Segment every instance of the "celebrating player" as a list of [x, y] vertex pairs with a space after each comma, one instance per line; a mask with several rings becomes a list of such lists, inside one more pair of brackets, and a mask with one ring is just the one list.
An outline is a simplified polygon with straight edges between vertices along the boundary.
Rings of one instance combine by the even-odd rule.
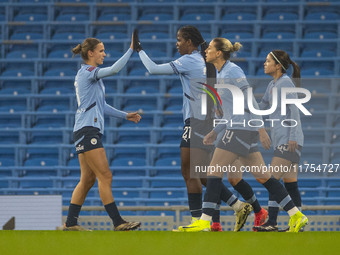
[[[287, 115], [281, 115], [281, 88], [295, 88], [295, 84], [292, 80], [286, 73], [291, 64], [293, 68], [293, 73], [292, 78], [300, 79], [300, 67], [293, 61], [292, 61], [287, 53], [281, 50], [274, 50], [268, 54], [264, 66], [264, 72], [274, 78], [269, 84], [263, 97], [259, 105], [260, 109], [268, 109], [273, 100], [272, 95], [273, 88], [277, 88], [278, 93], [277, 95], [278, 101], [276, 110], [268, 117], [271, 119], [278, 119], [280, 124], [285, 119], [295, 120], [297, 125], [293, 127], [292, 125], [283, 126], [275, 124], [271, 126], [271, 139], [273, 143], [274, 155], [272, 159], [271, 166], [275, 168], [277, 166], [292, 170], [286, 173], [282, 172], [273, 172], [272, 175], [279, 180], [282, 178], [287, 191], [297, 207], [301, 207], [301, 198], [298, 187], [297, 180], [297, 165], [300, 159], [304, 138], [302, 130], [299, 112], [296, 106], [291, 104], [287, 106]], [[277, 218], [279, 210], [279, 206], [276, 202], [273, 194], [270, 192], [268, 206], [269, 217], [267, 222], [261, 226], [256, 227], [257, 231], [264, 231], [269, 232], [274, 231], [278, 231], [277, 222]], [[289, 93], [286, 98], [293, 99], [297, 99], [297, 93]], [[296, 84], [299, 87], [299, 80]]]
[[[137, 32], [134, 32], [135, 48], [148, 71], [152, 74], [176, 74], [180, 76], [183, 90], [183, 117], [185, 125], [183, 129], [182, 141], [180, 145], [181, 149], [181, 167], [182, 175], [186, 183], [189, 203], [189, 208], [191, 212], [193, 222], [201, 216], [202, 210], [202, 184], [206, 184], [206, 178], [202, 179], [190, 175], [195, 171], [190, 171], [190, 166], [201, 166], [208, 165], [210, 161], [212, 146], [207, 146], [203, 144], [203, 138], [209, 131], [205, 121], [207, 117], [200, 114], [201, 105], [201, 101], [199, 97], [201, 91], [191, 86], [190, 79], [201, 79], [205, 81], [206, 78], [214, 78], [216, 75], [216, 71], [213, 65], [205, 63], [204, 56], [207, 45], [201, 34], [197, 28], [192, 26], [184, 26], [179, 29], [177, 33], [177, 41], [176, 46], [182, 57], [169, 63], [157, 65], [150, 59], [142, 48], [138, 38]], [[236, 223], [235, 230], [238, 231], [243, 225], [247, 217], [251, 210], [251, 206], [247, 203], [240, 202], [221, 182], [221, 187], [219, 199], [229, 204], [236, 211]], [[221, 225], [218, 223], [212, 225], [212, 231], [221, 231]], [[200, 46], [201, 52], [197, 51]]]
[[133, 51], [133, 43], [131, 43], [130, 49], [116, 62], [112, 66], [105, 68], [99, 68], [98, 66], [103, 64], [105, 53], [104, 44], [99, 40], [95, 38], [88, 38], [71, 50], [76, 54], [80, 54], [85, 63], [82, 65], [75, 78], [75, 88], [78, 107], [75, 117], [74, 134], [74, 140], [79, 159], [81, 174], [80, 180], [73, 192], [66, 222], [64, 225], [64, 230], [69, 231], [85, 231], [85, 229], [78, 225], [77, 221], [80, 211], [88, 192], [94, 184], [97, 177], [100, 196], [105, 208], [113, 223], [115, 231], [127, 231], [136, 229], [140, 226], [141, 222], [127, 222], [122, 219], [115, 203], [111, 190], [112, 178], [112, 174], [109, 167], [105, 151], [102, 144], [101, 138], [104, 131], [104, 114], [138, 123], [142, 117], [136, 112], [132, 113], [128, 113], [120, 111], [107, 104], [105, 100], [105, 87], [102, 78], [111, 76], [117, 73], [125, 66]]

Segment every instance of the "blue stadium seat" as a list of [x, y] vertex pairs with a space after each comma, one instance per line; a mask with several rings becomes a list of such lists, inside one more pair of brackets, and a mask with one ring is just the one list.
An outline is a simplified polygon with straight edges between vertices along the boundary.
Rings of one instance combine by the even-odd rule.
[[19, 80], [15, 81], [8, 80], [10, 81], [3, 81], [2, 87], [1, 85], [0, 88], [0, 94], [11, 94], [15, 96], [16, 95], [27, 94], [31, 93], [31, 82], [29, 81], [25, 81]]
[[19, 134], [16, 130], [16, 132], [3, 131], [0, 134], [0, 144], [15, 144], [19, 143]]
[[26, 111], [27, 109], [27, 103], [25, 98], [12, 98], [8, 99], [4, 99], [0, 100], [0, 111], [5, 112], [13, 112]]
[[304, 35], [304, 39], [318, 39], [322, 40], [327, 39], [335, 39], [337, 38], [337, 34], [335, 30], [335, 32], [319, 31], [306, 31]]
[[163, 126], [166, 127], [183, 127], [183, 116], [181, 115], [165, 115], [163, 118]]
[[138, 128], [135, 133], [131, 133], [131, 131], [119, 131], [118, 134], [117, 141], [116, 141], [119, 145], [119, 143], [124, 144], [133, 144], [150, 143], [150, 136], [149, 132], [143, 131], [138, 131]]
[[164, 21], [173, 20], [173, 15], [171, 11], [169, 13], [169, 9], [161, 10], [159, 10], [159, 12], [152, 10], [145, 9], [139, 19], [139, 20], [148, 21], [148, 20], [155, 21]]
[[27, 59], [38, 58], [39, 55], [38, 50], [38, 46], [36, 45], [22, 44], [24, 45], [13, 45], [10, 49], [6, 56], [7, 59], [19, 58], [20, 59]]
[[57, 76], [61, 77], [68, 76], [74, 77], [76, 75], [77, 71], [77, 67], [76, 63], [60, 62], [53, 62], [49, 63], [47, 62], [45, 67], [43, 71], [45, 77], [46, 76]]
[[158, 81], [154, 81], [138, 80], [131, 80], [131, 82], [126, 86], [126, 90], [125, 93], [135, 93], [144, 95], [147, 94], [159, 93], [159, 86]]
[[41, 87], [40, 94], [53, 94], [57, 95], [68, 94], [74, 94], [75, 90], [73, 84], [73, 80], [67, 81], [47, 80], [41, 84]]
[[50, 132], [34, 131], [36, 132], [32, 132], [31, 138], [29, 142], [29, 143], [36, 144], [61, 144], [62, 142], [63, 136], [61, 131], [48, 131]]
[[98, 18], [98, 21], [123, 21], [130, 20], [131, 18], [130, 8], [122, 7], [120, 7], [110, 8], [107, 7], [102, 10]]
[[163, 39], [168, 39], [169, 37], [169, 29], [167, 25], [157, 25], [157, 27], [154, 23], [153, 26], [145, 25], [143, 25], [139, 26], [139, 35], [140, 39], [148, 39], [152, 40]]
[[114, 150], [114, 157], [121, 158], [125, 157], [132, 158], [138, 158], [145, 159], [146, 155], [145, 148], [138, 148], [131, 146], [133, 147], [125, 148], [120, 148], [116, 147]]
[[68, 98], [64, 99], [66, 98], [53, 99], [50, 98], [46, 99], [40, 99], [36, 107], [38, 107], [35, 109], [39, 112], [43, 112], [46, 111], [51, 112], [55, 112], [68, 111], [70, 106], [69, 107], [69, 102]]
[[183, 101], [182, 97], [178, 97], [174, 98], [170, 98], [165, 101], [167, 101], [165, 105], [165, 110], [168, 111], [180, 111], [182, 109], [183, 105]]
[[145, 166], [146, 164], [145, 159], [140, 158], [136, 158], [126, 157], [128, 158], [122, 157], [124, 158], [116, 158], [111, 162], [111, 166], [115, 167], [115, 166], [119, 167], [120, 166], [124, 167], [135, 166]]
[[340, 17], [339, 13], [334, 12], [330, 11], [311, 11], [310, 13], [309, 11], [305, 17], [305, 20], [316, 20], [320, 21], [327, 20], [336, 20], [340, 19]]
[[209, 12], [210, 11], [206, 9], [196, 10], [195, 8], [192, 8], [184, 10], [183, 14], [180, 19], [182, 21], [207, 21], [212, 20], [214, 19], [214, 15], [213, 11]]
[[[127, 36], [126, 32], [117, 31], [113, 31], [112, 28], [103, 30], [105, 29], [98, 30], [95, 36], [101, 40], [107, 40], [122, 39], [126, 39], [127, 37]], [[105, 46], [107, 52], [108, 52], [106, 43]]]
[[52, 41], [55, 40], [65, 40], [63, 41], [70, 40], [84, 40], [86, 37], [85, 26], [79, 26], [81, 25], [73, 26], [62, 26], [58, 25], [56, 26], [51, 28], [51, 37]]
[[169, 87], [168, 92], [169, 93], [174, 94], [181, 93], [183, 92], [182, 87], [182, 85], [180, 81], [178, 80], [176, 80], [172, 82]]
[[157, 104], [156, 99], [146, 98], [148, 99], [140, 99], [134, 98], [136, 99], [126, 99], [123, 107], [124, 111], [149, 111], [156, 110], [157, 108]]
[[263, 15], [263, 20], [283, 21], [287, 21], [298, 20], [298, 15], [296, 11], [297, 10], [291, 10], [291, 12], [290, 13], [289, 9], [282, 11], [281, 11], [276, 8], [274, 9], [270, 9], [266, 11], [264, 17]]
[[312, 50], [314, 49], [310, 49], [306, 48], [308, 49], [304, 49], [301, 54], [301, 57], [308, 58], [318, 58], [329, 57], [333, 57], [337, 53], [331, 50], [323, 49], [318, 49]]
[[43, 6], [33, 6], [35, 7], [30, 6], [26, 6], [26, 7], [17, 11], [19, 12], [15, 15], [14, 20], [14, 21], [19, 22], [38, 22], [47, 21], [47, 8]]
[[255, 13], [239, 12], [229, 12], [225, 14], [224, 14], [222, 18], [222, 20], [233, 21], [244, 21], [256, 20], [256, 15]]
[[167, 143], [174, 144], [178, 144], [180, 143], [180, 139], [182, 135], [182, 130], [180, 129], [175, 129], [171, 131], [165, 131], [161, 132], [160, 143]]
[[61, 115], [50, 115], [44, 116], [38, 115], [35, 120], [33, 124], [32, 128], [58, 128], [65, 127], [65, 116]]
[[9, 35], [9, 39], [12, 40], [39, 40], [44, 38], [44, 33], [43, 26], [34, 26], [24, 25], [22, 26], [14, 26], [10, 27]]
[[181, 166], [181, 162], [180, 158], [161, 158], [156, 161], [155, 166]]
[[[2, 115], [1, 117], [2, 121], [0, 123], [0, 128], [20, 128], [22, 126], [21, 121], [21, 115], [9, 114], [11, 115]], [[3, 111], [2, 109], [1, 111]]]

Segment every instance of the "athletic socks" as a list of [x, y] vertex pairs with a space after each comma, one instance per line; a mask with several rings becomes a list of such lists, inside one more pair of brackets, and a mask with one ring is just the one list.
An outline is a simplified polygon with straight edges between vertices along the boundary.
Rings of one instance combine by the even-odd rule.
[[221, 180], [222, 185], [221, 188], [221, 192], [220, 197], [222, 202], [223, 201], [227, 204], [232, 207], [233, 204], [238, 200], [236, 196], [223, 184], [222, 179]]
[[275, 200], [275, 198], [273, 194], [271, 193], [269, 193], [268, 210], [268, 223], [271, 225], [276, 226], [277, 224], [277, 219], [279, 211], [279, 205]]
[[272, 177], [269, 179], [263, 184], [268, 191], [268, 192], [273, 194], [274, 197], [276, 202], [286, 211], [288, 212], [290, 210], [295, 207], [295, 206], [291, 198], [286, 190], [280, 183], [278, 180]]
[[188, 199], [189, 209], [192, 216], [193, 217], [198, 218], [201, 216], [202, 212], [202, 194], [200, 193], [188, 193]]
[[66, 223], [66, 227], [69, 227], [77, 225], [77, 222], [82, 205], [78, 205], [74, 204], [71, 203], [69, 207], [67, 219], [65, 225]]
[[216, 206], [215, 211], [212, 216], [212, 222], [220, 222], [220, 211], [221, 201], [219, 201]]
[[207, 179], [207, 185], [205, 195], [204, 197], [203, 208], [202, 212], [207, 215], [212, 216], [214, 214], [216, 207], [221, 195], [222, 182], [222, 178], [214, 177], [210, 177], [208, 178]]
[[[279, 211], [279, 205], [275, 200], [275, 196], [271, 193], [269, 193], [268, 211], [268, 215], [269, 217], [268, 221], [270, 225], [277, 225], [277, 219]], [[285, 187], [295, 206], [300, 208], [301, 206], [301, 197], [298, 188], [297, 182], [293, 182], [291, 183], [284, 183]], [[297, 208], [293, 207], [287, 211], [290, 216], [294, 215], [297, 211]]]
[[251, 204], [255, 213], [256, 213], [260, 212], [261, 208], [261, 207], [251, 187], [247, 182], [243, 179], [236, 185], [232, 187], [245, 199], [247, 203]]
[[105, 205], [104, 204], [105, 209], [107, 212], [110, 218], [112, 219], [114, 227], [116, 227], [125, 222], [121, 217], [117, 207], [115, 203], [116, 202], [112, 202], [112, 203]]
[[293, 182], [289, 183], [284, 183], [284, 185], [287, 191], [294, 203], [296, 207], [301, 208], [301, 198], [300, 193], [298, 187], [298, 183], [296, 182]]

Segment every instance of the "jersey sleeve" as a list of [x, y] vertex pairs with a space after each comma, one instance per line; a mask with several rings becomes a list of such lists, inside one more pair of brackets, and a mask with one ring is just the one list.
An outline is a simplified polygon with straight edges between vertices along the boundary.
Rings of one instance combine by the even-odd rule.
[[197, 59], [194, 59], [191, 55], [187, 54], [181, 57], [176, 60], [170, 62], [170, 64], [176, 74], [184, 74], [192, 70], [192, 66], [197, 64]]
[[243, 71], [240, 67], [236, 66], [234, 66], [230, 71], [230, 77], [232, 81], [233, 85], [234, 85], [243, 90], [249, 87], [249, 84]]

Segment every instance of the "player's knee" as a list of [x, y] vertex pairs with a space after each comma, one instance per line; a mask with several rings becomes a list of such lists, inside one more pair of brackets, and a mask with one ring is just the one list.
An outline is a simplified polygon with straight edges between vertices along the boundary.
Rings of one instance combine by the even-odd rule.
[[236, 178], [228, 178], [228, 182], [233, 186], [236, 186], [241, 180], [242, 179]]
[[107, 172], [100, 174], [101, 175], [97, 176], [98, 182], [110, 184], [112, 183], [112, 175], [111, 171], [105, 171]]
[[256, 181], [260, 183], [260, 184], [264, 184], [267, 180], [268, 181], [269, 178], [256, 178]]
[[95, 184], [96, 178], [95, 176], [92, 176], [84, 178], [81, 179], [81, 183], [83, 184], [86, 189], [89, 189]]

